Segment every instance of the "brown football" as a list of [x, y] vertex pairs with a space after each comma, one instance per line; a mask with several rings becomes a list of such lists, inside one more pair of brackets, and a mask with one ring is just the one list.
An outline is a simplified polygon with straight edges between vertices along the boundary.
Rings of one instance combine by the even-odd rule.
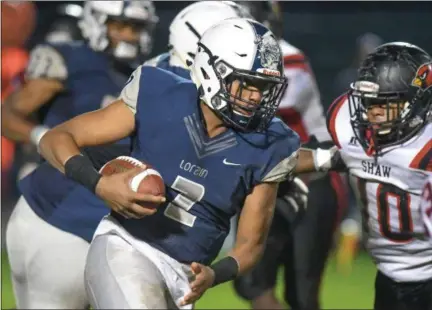
[[[145, 164], [139, 160], [128, 156], [121, 156], [108, 162], [100, 169], [100, 173], [106, 176], [127, 171], [136, 167], [142, 167], [142, 171], [133, 177], [130, 181], [131, 189], [136, 192], [147, 194], [165, 196], [165, 184], [160, 174], [148, 164]], [[147, 208], [154, 208], [158, 205], [150, 203], [139, 204]]]

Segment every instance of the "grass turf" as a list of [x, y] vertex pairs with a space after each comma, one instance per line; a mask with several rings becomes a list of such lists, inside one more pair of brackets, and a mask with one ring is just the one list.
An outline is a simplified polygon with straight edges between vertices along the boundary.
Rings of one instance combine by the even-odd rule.
[[[363, 253], [355, 259], [352, 272], [349, 276], [343, 275], [337, 272], [335, 260], [331, 259], [327, 267], [323, 281], [321, 301], [324, 309], [371, 309], [373, 304], [373, 292], [375, 269], [370, 259]], [[196, 305], [195, 309], [248, 309], [248, 304], [236, 296], [232, 288], [231, 283], [226, 283], [208, 291]], [[10, 309], [15, 307], [15, 303], [9, 276], [9, 267], [5, 252], [2, 252], [1, 263], [2, 261], [1, 304], [1, 309]], [[278, 296], [282, 296], [282, 280], [280, 277], [277, 290]]]

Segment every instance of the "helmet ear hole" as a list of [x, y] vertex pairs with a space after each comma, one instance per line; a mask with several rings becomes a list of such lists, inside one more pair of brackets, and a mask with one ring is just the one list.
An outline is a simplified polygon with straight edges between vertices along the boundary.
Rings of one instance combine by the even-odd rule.
[[200, 97], [204, 96], [204, 90], [202, 86], [201, 85], [198, 89], [198, 92]]
[[201, 67], [200, 69], [202, 74], [204, 78], [204, 79], [208, 80], [211, 78], [209, 76], [203, 68]]

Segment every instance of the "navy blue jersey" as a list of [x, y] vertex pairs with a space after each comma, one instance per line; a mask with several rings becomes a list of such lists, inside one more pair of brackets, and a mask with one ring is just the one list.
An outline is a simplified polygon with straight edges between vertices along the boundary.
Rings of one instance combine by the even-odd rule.
[[[107, 55], [95, 52], [81, 42], [59, 44], [47, 44], [38, 46], [32, 51], [28, 68], [26, 74], [27, 79], [46, 78], [60, 80], [66, 88], [43, 108], [42, 123], [49, 127], [53, 127], [83, 113], [96, 110], [116, 100], [129, 75], [115, 71]], [[36, 214], [49, 223], [63, 230], [74, 234], [90, 241], [100, 220], [109, 210], [102, 201], [97, 198], [89, 191], [77, 183], [69, 179], [46, 162], [42, 162], [38, 168], [20, 182], [19, 186], [23, 195]], [[99, 147], [87, 148], [82, 150], [99, 167], [111, 159], [121, 155], [128, 155], [130, 151], [130, 139], [123, 139], [114, 145]]]
[[113, 65], [110, 58], [107, 54], [95, 52], [84, 43], [80, 41], [67, 43], [47, 44], [38, 46], [31, 52], [29, 64], [26, 73], [26, 79], [45, 78], [56, 79], [61, 81], [65, 87], [64, 91], [55, 97], [51, 102], [46, 105], [47, 108], [41, 117], [41, 122], [48, 127], [53, 127], [83, 113], [93, 111], [105, 106], [116, 99], [128, 77], [131, 72], [122, 74], [113, 69]]
[[300, 144], [298, 135], [281, 121], [274, 119], [266, 133], [240, 133], [230, 129], [214, 138], [208, 138], [202, 119], [196, 85], [188, 79], [183, 78], [168, 71], [149, 66], [142, 66], [135, 71], [120, 96], [136, 115], [136, 129], [132, 147], [132, 156], [150, 164], [161, 173], [167, 188], [167, 203], [159, 207], [156, 214], [139, 220], [127, 219], [113, 212], [114, 217], [132, 234], [181, 262], [188, 263], [195, 261], [208, 264], [217, 256], [230, 228], [230, 218], [242, 207], [246, 197], [252, 190], [254, 186], [263, 182], [278, 182], [284, 180], [294, 167], [297, 150]]

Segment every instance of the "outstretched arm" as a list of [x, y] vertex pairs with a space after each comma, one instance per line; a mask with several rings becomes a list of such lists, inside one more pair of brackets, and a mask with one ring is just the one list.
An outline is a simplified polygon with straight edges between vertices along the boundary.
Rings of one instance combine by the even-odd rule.
[[341, 157], [340, 152], [337, 146], [330, 141], [320, 143], [319, 144], [317, 140], [315, 143], [309, 143], [302, 145], [298, 152], [298, 158], [297, 165], [294, 171], [296, 175], [297, 174], [334, 170], [332, 171], [344, 171], [347, 169]]
[[259, 185], [255, 186], [253, 192], [247, 196], [244, 206], [239, 218], [236, 242], [233, 248], [228, 255], [234, 258], [238, 264], [238, 275], [243, 274], [252, 268], [259, 260], [263, 252], [265, 245], [267, 236], [273, 216], [278, 188], [279, 183], [262, 183]]

